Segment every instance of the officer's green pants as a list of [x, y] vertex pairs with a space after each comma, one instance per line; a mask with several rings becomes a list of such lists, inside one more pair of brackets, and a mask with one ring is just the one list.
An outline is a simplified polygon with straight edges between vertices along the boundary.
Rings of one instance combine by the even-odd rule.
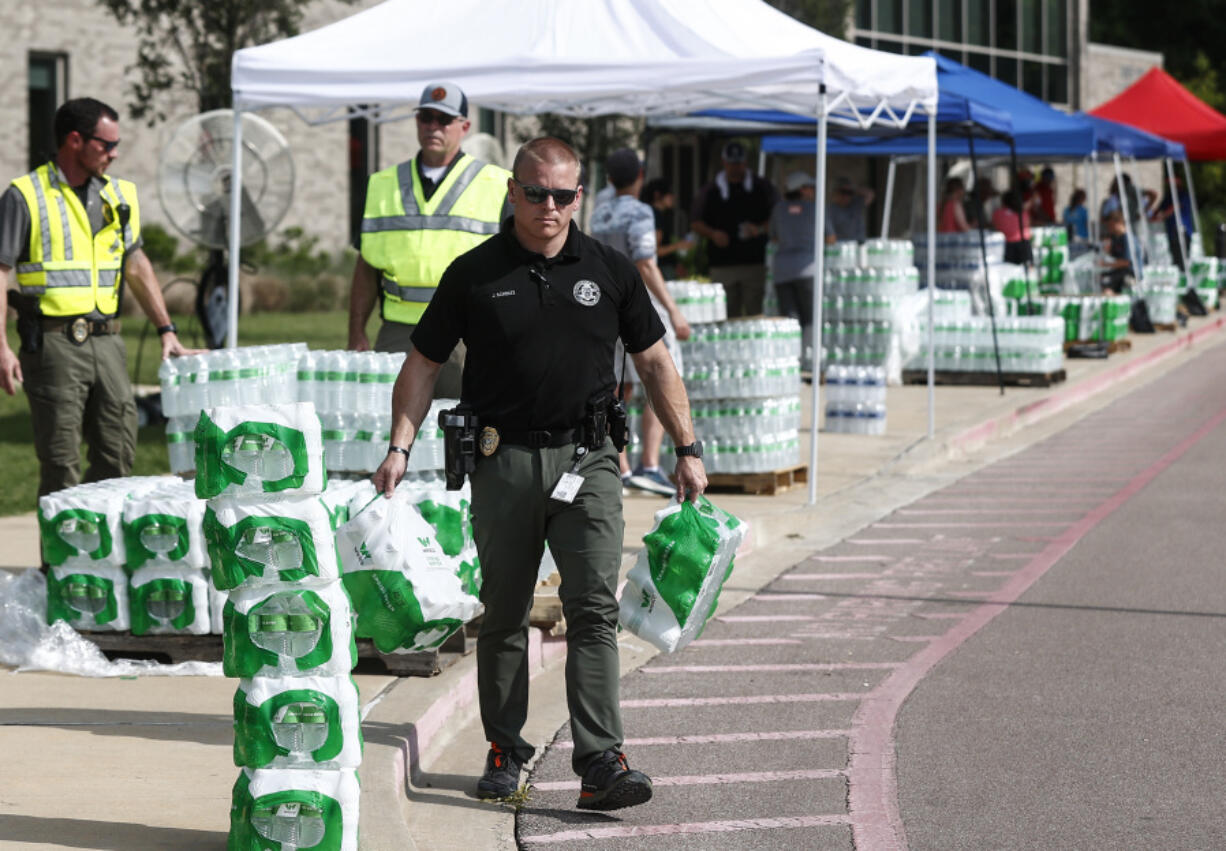
[[549, 495], [574, 458], [574, 446], [536, 450], [503, 445], [490, 457], [479, 459], [472, 477], [472, 519], [483, 579], [481, 598], [486, 608], [477, 643], [479, 700], [486, 737], [522, 762], [532, 757], [534, 748], [520, 735], [528, 710], [528, 624], [539, 565], [546, 540], [562, 577], [559, 592], [566, 621], [568, 654], [566, 665], [567, 696], [574, 747], [571, 763], [579, 774], [589, 758], [607, 749], [621, 749], [623, 735], [619, 704], [618, 605], [616, 594], [624, 528], [617, 454], [608, 440], [603, 448], [587, 455], [579, 470], [585, 482], [571, 505], [550, 499]]
[[91, 336], [79, 347], [60, 331], [47, 331], [40, 353], [21, 352], [19, 357], [31, 413], [35, 447], [40, 464], [39, 496], [54, 492], [80, 482], [80, 447], [83, 434], [88, 444], [86, 482], [129, 475], [134, 462], [138, 415], [127, 373], [126, 349], [120, 335]]

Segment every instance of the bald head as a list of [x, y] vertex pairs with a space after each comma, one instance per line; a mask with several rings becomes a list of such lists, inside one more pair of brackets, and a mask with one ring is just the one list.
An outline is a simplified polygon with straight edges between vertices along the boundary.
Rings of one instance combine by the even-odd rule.
[[524, 144], [517, 153], [513, 164], [512, 173], [516, 180], [520, 180], [524, 169], [536, 166], [570, 165], [573, 169], [575, 185], [578, 183], [580, 168], [579, 156], [571, 146], [556, 137], [539, 137]]

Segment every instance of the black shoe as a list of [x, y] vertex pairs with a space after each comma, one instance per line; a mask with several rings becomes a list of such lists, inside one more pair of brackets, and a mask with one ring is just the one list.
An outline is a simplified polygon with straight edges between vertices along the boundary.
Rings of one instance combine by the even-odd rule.
[[519, 778], [521, 766], [514, 756], [503, 751], [496, 743], [492, 743], [487, 758], [484, 772], [477, 785], [477, 797], [483, 799], [500, 799], [509, 797], [516, 793], [519, 787]]
[[579, 809], [600, 810], [613, 810], [645, 803], [652, 798], [652, 785], [650, 779], [642, 772], [629, 769], [625, 755], [615, 750], [608, 750], [590, 760], [584, 774], [577, 806]]

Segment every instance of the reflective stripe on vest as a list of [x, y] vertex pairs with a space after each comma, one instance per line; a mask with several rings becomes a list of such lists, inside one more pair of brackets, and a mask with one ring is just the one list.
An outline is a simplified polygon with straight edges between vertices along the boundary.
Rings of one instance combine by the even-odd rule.
[[383, 297], [383, 319], [416, 325], [436, 289], [438, 279], [452, 260], [498, 231], [509, 172], [464, 154], [440, 185], [433, 199], [423, 199], [415, 161], [410, 160], [371, 176], [362, 228], [361, 252], [365, 261], [380, 272], [380, 286]]
[[[135, 244], [139, 231], [139, 211], [134, 186], [126, 192], [121, 181], [107, 177], [100, 194], [110, 216], [96, 234], [92, 233], [86, 210], [74, 191], [63, 184], [53, 164], [49, 163], [13, 181], [27, 203], [31, 221], [29, 260], [16, 265], [18, 289], [22, 294], [39, 297], [39, 312], [46, 316], [113, 315], [118, 311], [118, 289], [124, 250]], [[130, 203], [128, 224], [122, 224], [118, 213], [120, 206]]]

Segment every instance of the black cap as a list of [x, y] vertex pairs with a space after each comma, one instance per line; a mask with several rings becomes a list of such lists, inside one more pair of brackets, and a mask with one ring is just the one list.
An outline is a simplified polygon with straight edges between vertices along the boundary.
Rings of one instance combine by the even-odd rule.
[[722, 154], [722, 159], [727, 162], [740, 163], [745, 161], [747, 157], [747, 153], [744, 145], [738, 141], [734, 140], [727, 143], [723, 149]]
[[606, 173], [609, 180], [615, 188], [622, 189], [632, 184], [639, 176], [643, 169], [643, 164], [635, 151], [629, 148], [622, 148], [610, 154], [606, 161], [605, 166]]

